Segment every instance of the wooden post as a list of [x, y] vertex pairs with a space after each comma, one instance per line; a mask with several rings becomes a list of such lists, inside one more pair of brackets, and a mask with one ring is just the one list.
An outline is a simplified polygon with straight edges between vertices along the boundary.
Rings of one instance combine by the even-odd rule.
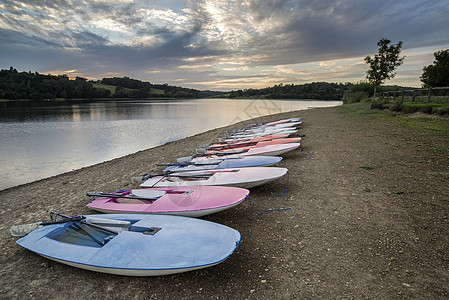
[[415, 101], [416, 91], [414, 88], [413, 93], [412, 102], [414, 102]]
[[402, 91], [401, 101], [405, 100], [404, 99], [404, 88]]
[[430, 102], [431, 96], [431, 92], [432, 88], [430, 87], [429, 86], [428, 93], [428, 97], [427, 98], [428, 102]]

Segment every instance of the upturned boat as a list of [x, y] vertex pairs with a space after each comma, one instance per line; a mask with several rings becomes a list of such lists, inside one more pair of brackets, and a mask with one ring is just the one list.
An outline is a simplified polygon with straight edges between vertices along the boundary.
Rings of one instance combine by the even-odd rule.
[[240, 168], [205, 171], [180, 172], [161, 175], [145, 175], [133, 179], [134, 182], [143, 181], [141, 185], [143, 187], [169, 187], [202, 186], [208, 186], [212, 185], [217, 186], [227, 186], [245, 188], [252, 188], [275, 180], [285, 175], [289, 171], [285, 168], [271, 167], [253, 167], [249, 168]]
[[192, 217], [200, 217], [225, 210], [235, 206], [242, 202], [249, 193], [249, 190], [241, 188], [221, 186], [190, 186], [185, 187], [177, 187], [159, 188], [143, 189], [123, 190], [112, 193], [91, 192], [87, 194], [93, 200], [86, 206], [92, 209], [105, 213], [165, 214]]
[[176, 163], [170, 164], [162, 164], [158, 166], [168, 166], [162, 171], [167, 172], [182, 172], [195, 171], [216, 170], [234, 168], [259, 167], [270, 166], [274, 165], [282, 161], [282, 157], [274, 156], [236, 156], [232, 157], [225, 157], [205, 158], [197, 160], [193, 159], [181, 161], [178, 160]]
[[[238, 231], [229, 227], [200, 219], [165, 215], [131, 214], [119, 214], [75, 216], [66, 216], [58, 214], [63, 217], [57, 220], [32, 224], [28, 224], [11, 227], [11, 233], [16, 236], [25, 235], [17, 241], [17, 244], [46, 258], [65, 264], [87, 270], [112, 274], [132, 276], [154, 276], [171, 274], [195, 270], [213, 266], [222, 262], [230, 256], [238, 247], [241, 237]], [[25, 232], [22, 227], [29, 228]]]

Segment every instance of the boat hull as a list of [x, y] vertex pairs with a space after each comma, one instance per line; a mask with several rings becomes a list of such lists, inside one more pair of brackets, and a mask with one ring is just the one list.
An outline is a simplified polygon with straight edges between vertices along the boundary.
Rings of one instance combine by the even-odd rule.
[[209, 155], [217, 154], [224, 155], [227, 153], [231, 153], [234, 151], [245, 151], [238, 155], [247, 156], [278, 156], [288, 152], [296, 149], [300, 147], [300, 143], [286, 143], [288, 144], [266, 145], [268, 146], [254, 147], [238, 148], [226, 150], [216, 151], [209, 151], [205, 154], [211, 154]]
[[221, 143], [211, 144], [208, 149], [212, 150], [229, 149], [237, 148], [242, 147], [258, 147], [271, 145], [284, 144], [293, 143], [297, 143], [301, 141], [301, 137], [297, 137], [295, 138], [281, 138], [277, 139], [269, 140], [254, 142], [249, 142], [227, 143]]
[[88, 265], [62, 260], [42, 255], [40, 255], [48, 259], [64, 264], [74, 267], [90, 271], [115, 275], [139, 277], [158, 276], [170, 275], [175, 274], [192, 271], [214, 266], [220, 263], [220, 262], [210, 264], [202, 266], [185, 268], [163, 269], [152, 270], [144, 269], [141, 270], [137, 269], [129, 269], [107, 268], [101, 267]]
[[[221, 186], [238, 187], [247, 189], [262, 185], [277, 179], [285, 175], [289, 171], [285, 168], [271, 167], [255, 167], [251, 168], [247, 168], [227, 169], [209, 172], [209, 171], [204, 172], [200, 171], [191, 172], [175, 173], [170, 176], [165, 177], [159, 176], [154, 177], [147, 180], [140, 185], [143, 187], [174, 187], [197, 186], [208, 186], [212, 185], [217, 186]], [[214, 174], [204, 179], [199, 178], [191, 179], [183, 177], [176, 177], [176, 175], [188, 176], [198, 176], [202, 174]]]
[[[240, 242], [240, 233], [230, 227], [199, 219], [162, 215], [110, 214], [112, 215], [95, 215], [85, 216], [113, 220], [129, 220], [132, 224], [128, 231], [123, 231], [110, 238], [108, 242], [103, 245], [93, 246], [84, 241], [86, 237], [78, 241], [74, 237], [80, 233], [72, 228], [76, 226], [73, 221], [69, 222], [42, 226], [17, 241], [18, 245], [54, 261], [87, 270], [118, 275], [135, 276], [155, 276], [172, 274], [195, 270], [213, 266], [224, 261], [236, 250]], [[66, 238], [69, 234], [74, 234], [70, 239]], [[92, 232], [92, 227], [86, 226]]]
[[[103, 213], [121, 213], [144, 214], [157, 214], [174, 215], [192, 217], [200, 217], [225, 210], [235, 206], [242, 202], [250, 192], [246, 189], [233, 187], [219, 186], [194, 186], [192, 187], [176, 187], [121, 191], [114, 193], [125, 196], [122, 198], [100, 197], [87, 204], [87, 207]], [[148, 191], [146, 190], [166, 192], [164, 195], [153, 201], [146, 200], [128, 199], [126, 197], [137, 191]]]
[[267, 126], [271, 126], [283, 123], [291, 123], [300, 121], [301, 118], [291, 118], [287, 119], [284, 119], [276, 121], [270, 122], [263, 124], [263, 125]]
[[[282, 157], [272, 156], [235, 156], [237, 157], [219, 158], [210, 159], [204, 158], [205, 159], [195, 160], [191, 161], [192, 164], [181, 166], [170, 166], [164, 169], [164, 172], [184, 172], [193, 171], [214, 170], [234, 168], [259, 167], [271, 166], [279, 163], [282, 159]], [[207, 160], [212, 161], [217, 160], [222, 160], [219, 164], [215, 165], [207, 165]]]

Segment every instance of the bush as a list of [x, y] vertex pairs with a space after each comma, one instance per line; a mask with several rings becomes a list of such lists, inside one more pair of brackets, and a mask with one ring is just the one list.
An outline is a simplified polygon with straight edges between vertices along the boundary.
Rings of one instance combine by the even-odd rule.
[[349, 89], [344, 92], [342, 100], [344, 104], [355, 103], [360, 102], [369, 98], [374, 92], [374, 87], [370, 84], [366, 82], [360, 82], [351, 86]]
[[352, 92], [346, 91], [345, 92], [342, 99], [343, 103], [346, 104], [361, 102], [366, 99], [370, 96], [366, 93], [362, 91], [356, 91]]

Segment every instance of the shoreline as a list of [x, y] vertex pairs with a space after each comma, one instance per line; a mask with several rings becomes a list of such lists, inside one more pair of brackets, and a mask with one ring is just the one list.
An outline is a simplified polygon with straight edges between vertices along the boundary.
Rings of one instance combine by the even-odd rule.
[[[374, 299], [423, 298], [432, 299], [449, 297], [449, 261], [447, 257], [449, 239], [447, 198], [449, 194], [446, 160], [422, 148], [418, 144], [447, 145], [447, 141], [361, 114], [355, 117], [343, 112], [339, 106], [290, 112], [261, 117], [218, 128], [119, 158], [5, 190], [0, 191], [4, 209], [0, 210], [1, 258], [0, 295], [6, 299], [55, 299], [63, 289], [65, 297], [93, 299], [100, 294], [110, 298], [161, 299], [273, 299], [317, 298], [326, 299], [369, 298]], [[289, 117], [301, 117], [304, 123], [298, 134], [303, 136], [301, 150], [288, 152], [278, 166], [289, 168], [289, 181], [284, 177], [271, 183], [250, 190], [251, 203], [247, 200], [233, 208], [203, 218], [234, 228], [242, 234], [242, 242], [238, 251], [216, 266], [196, 271], [157, 277], [125, 277], [85, 271], [45, 259], [15, 244], [16, 239], [9, 235], [9, 226], [47, 220], [50, 210], [71, 214], [96, 214], [85, 206], [89, 202], [84, 193], [94, 191], [108, 192], [138, 187], [131, 183], [131, 177], [141, 175], [158, 163], [174, 161], [177, 157], [190, 155], [199, 145], [210, 142], [224, 131], [242, 127], [246, 124], [265, 122]], [[292, 208], [284, 211], [272, 211], [257, 215], [253, 213], [278, 208]], [[288, 184], [290, 189], [284, 196], [278, 197]], [[411, 138], [417, 139], [416, 145], [409, 142]]]

